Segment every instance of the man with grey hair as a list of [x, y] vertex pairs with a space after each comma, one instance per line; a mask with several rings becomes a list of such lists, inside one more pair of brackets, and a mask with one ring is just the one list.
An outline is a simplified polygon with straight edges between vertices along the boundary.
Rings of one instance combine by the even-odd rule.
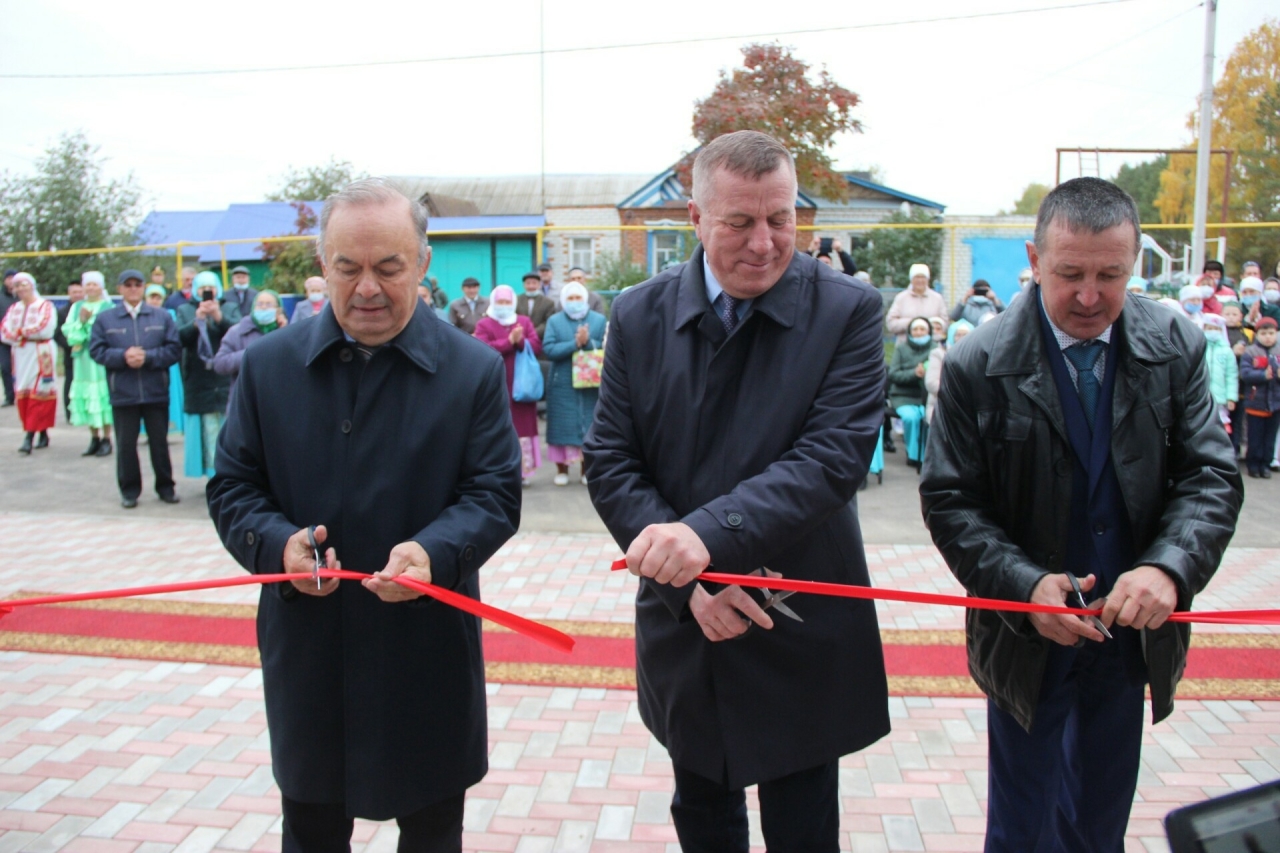
[[[464, 792], [488, 770], [484, 677], [479, 619], [394, 583], [400, 574], [478, 599], [478, 569], [519, 526], [521, 455], [509, 414], [503, 361], [493, 350], [445, 323], [416, 294], [431, 260], [425, 209], [378, 178], [355, 182], [325, 202], [319, 250], [331, 303], [314, 318], [268, 335], [246, 353], [218, 444], [214, 475], [208, 486], [209, 510], [227, 550], [250, 572], [306, 572], [295, 582], [263, 587], [257, 623], [274, 772], [282, 795], [284, 851], [347, 851], [354, 818], [398, 819], [401, 851], [460, 851]], [[320, 550], [323, 564], [374, 573], [359, 584], [311, 580]]]
[[1216, 416], [1204, 366], [1205, 336], [1179, 313], [1125, 292], [1141, 244], [1136, 205], [1122, 189], [1098, 178], [1080, 178], [1062, 184], [1045, 197], [1027, 253], [1035, 279], [1025, 297], [976, 330], [946, 358], [920, 488], [924, 517], [936, 546], [971, 596], [1097, 609], [1098, 617], [971, 611], [966, 622], [970, 672], [988, 697], [989, 785], [987, 851], [1121, 851], [1139, 770], [1145, 683], [1150, 686], [1154, 722], [1168, 717], [1187, 656], [1188, 625], [1166, 621], [1174, 610], [1186, 610], [1215, 573], [1233, 531], [1243, 494], [1232, 447]]
[[873, 602], [800, 597], [767, 599], [743, 587], [699, 582], [704, 569], [744, 575], [766, 571], [811, 580], [870, 585], [854, 499], [875, 449], [883, 408], [882, 302], [875, 290], [795, 250], [797, 181], [791, 155], [778, 141], [760, 132], [740, 131], [709, 142], [695, 160], [690, 216], [701, 242], [691, 259], [616, 297], [599, 402], [585, 445], [588, 484], [595, 507], [641, 579], [637, 600], [637, 676], [641, 717], [672, 757], [676, 788], [671, 809], [683, 850], [745, 853], [749, 842], [743, 787], [758, 783], [763, 839], [770, 850], [839, 850], [838, 758], [871, 744], [889, 731], [886, 677]]

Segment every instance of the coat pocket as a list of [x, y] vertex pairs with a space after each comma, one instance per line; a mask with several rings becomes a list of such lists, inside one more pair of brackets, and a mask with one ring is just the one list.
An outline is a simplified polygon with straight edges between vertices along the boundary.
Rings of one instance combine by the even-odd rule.
[[1032, 418], [1024, 414], [1002, 410], [978, 411], [977, 420], [979, 434], [983, 439], [1010, 441], [1025, 441], [1030, 437], [1032, 429]]

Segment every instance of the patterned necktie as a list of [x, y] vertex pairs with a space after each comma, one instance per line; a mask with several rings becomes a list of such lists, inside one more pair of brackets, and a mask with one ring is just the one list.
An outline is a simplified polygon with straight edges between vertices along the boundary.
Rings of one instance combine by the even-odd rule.
[[1094, 367], [1103, 350], [1103, 342], [1096, 340], [1092, 340], [1073, 345], [1062, 351], [1077, 370], [1077, 391], [1087, 420], [1091, 428], [1094, 423], [1097, 404], [1100, 395], [1101, 385], [1094, 371]]
[[739, 320], [736, 311], [738, 300], [730, 295], [726, 292], [722, 292], [719, 297], [721, 303], [720, 316], [724, 327], [727, 333], [731, 334], [738, 324]]

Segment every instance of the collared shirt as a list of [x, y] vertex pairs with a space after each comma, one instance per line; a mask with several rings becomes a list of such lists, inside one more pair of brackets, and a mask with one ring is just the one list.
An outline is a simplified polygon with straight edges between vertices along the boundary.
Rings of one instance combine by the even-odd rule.
[[131, 318], [136, 319], [138, 316], [142, 306], [144, 303], [140, 301], [140, 302], [132, 306], [125, 302], [122, 303]]
[[[707, 298], [718, 315], [720, 310], [717, 300], [724, 291], [712, 271], [704, 251], [703, 258], [704, 275]], [[751, 308], [754, 298], [739, 299], [734, 309], [740, 323], [743, 320]]]
[[[1094, 339], [1101, 342], [1105, 345], [1093, 367], [1093, 372], [1100, 384], [1105, 380], [1106, 362], [1113, 326], [1110, 325]], [[1046, 309], [1045, 314], [1055, 338], [1061, 350], [1065, 350], [1072, 346], [1086, 342], [1086, 339], [1076, 338], [1059, 329], [1053, 321]], [[1070, 358], [1064, 358], [1067, 368], [1074, 384], [1078, 385], [1078, 373]], [[1040, 299], [1043, 307], [1043, 297], [1041, 293]]]

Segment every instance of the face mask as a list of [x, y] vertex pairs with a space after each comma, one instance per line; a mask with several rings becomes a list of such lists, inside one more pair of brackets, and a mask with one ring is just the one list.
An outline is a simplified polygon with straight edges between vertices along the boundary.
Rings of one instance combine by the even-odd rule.
[[324, 301], [325, 295], [323, 292], [309, 293], [307, 299], [314, 304], [318, 304]]
[[515, 309], [513, 305], [493, 305], [493, 313], [494, 317], [501, 322], [512, 318], [515, 313]]
[[910, 341], [917, 346], [923, 346], [929, 343], [932, 339], [932, 337], [928, 335], [922, 336], [913, 336], [910, 337]]
[[242, 291], [248, 288], [249, 284], [247, 282], [242, 284], [240, 283], [233, 283], [233, 287], [235, 290]]
[[1197, 314], [1202, 312], [1202, 305], [1195, 303], [1184, 303], [1183, 307], [1186, 312], [1190, 314]]
[[970, 298], [970, 304], [980, 307], [984, 307], [991, 304], [990, 299], [985, 296], [976, 295]]
[[1280, 291], [1274, 290], [1267, 290], [1264, 295], [1264, 298], [1266, 302], [1273, 304], [1280, 302]]
[[1241, 303], [1246, 309], [1251, 307], [1258, 302], [1261, 297], [1255, 293], [1251, 293], [1241, 297]]
[[572, 320], [579, 320], [586, 316], [588, 312], [588, 306], [583, 300], [566, 300], [565, 305], [565, 312]]
[[252, 311], [253, 321], [259, 325], [269, 325], [276, 321], [277, 312], [275, 308], [255, 309]]
[[1215, 292], [1213, 287], [1208, 285], [1199, 287], [1202, 299], [1207, 299], [1211, 297]]

